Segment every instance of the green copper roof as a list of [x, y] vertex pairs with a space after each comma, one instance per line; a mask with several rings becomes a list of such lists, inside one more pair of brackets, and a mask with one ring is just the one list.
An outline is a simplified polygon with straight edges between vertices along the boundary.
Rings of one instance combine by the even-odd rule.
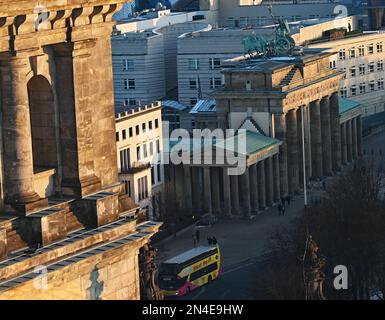
[[354, 109], [360, 107], [361, 104], [359, 102], [352, 100], [345, 99], [340, 97], [339, 100], [339, 114], [343, 114], [343, 113]]

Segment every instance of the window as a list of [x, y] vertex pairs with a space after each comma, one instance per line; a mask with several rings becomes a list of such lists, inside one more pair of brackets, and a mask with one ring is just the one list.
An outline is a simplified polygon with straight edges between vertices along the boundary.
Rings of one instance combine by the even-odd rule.
[[136, 135], [139, 135], [140, 134], [140, 130], [139, 125], [136, 125], [135, 130], [136, 128]]
[[129, 137], [133, 137], [133, 129], [131, 126], [129, 129]]
[[373, 81], [372, 80], [369, 84], [369, 91], [375, 91], [375, 82]]
[[190, 89], [197, 89], [198, 87], [198, 82], [197, 78], [190, 78], [189, 81], [189, 85]]
[[329, 62], [329, 65], [330, 69], [335, 69], [336, 67], [336, 62], [337, 61], [333, 60]]
[[142, 177], [137, 180], [138, 184], [138, 195], [139, 201], [140, 201], [148, 197], [148, 186], [147, 177]]
[[366, 92], [366, 85], [365, 83], [361, 83], [359, 87], [359, 90], [360, 94], [365, 94]]
[[197, 98], [190, 98], [190, 106], [192, 106], [192, 107], [196, 105], [197, 101]]
[[157, 119], [155, 119], [155, 128], [159, 128], [159, 120]]
[[377, 62], [377, 71], [383, 71], [384, 70], [383, 65], [383, 61], [381, 60]]
[[190, 58], [192, 59], [188, 59], [188, 64], [189, 70], [198, 70], [199, 68], [199, 60], [196, 58]]
[[353, 85], [350, 89], [350, 94], [351, 96], [355, 96], [357, 94], [357, 90], [355, 85]]
[[148, 124], [149, 130], [152, 130], [152, 121], [149, 121]]
[[120, 172], [126, 172], [130, 167], [130, 150], [131, 149], [127, 148], [120, 151]]
[[373, 73], [375, 70], [374, 62], [373, 62], [368, 65], [369, 73]]
[[162, 181], [161, 172], [161, 164], [157, 164], [157, 172], [158, 182], [161, 182]]
[[154, 185], [155, 183], [155, 176], [154, 167], [152, 167], [151, 170], [151, 184]]
[[210, 78], [210, 87], [211, 89], [220, 88], [222, 85], [222, 78]]
[[362, 64], [359, 66], [359, 73], [360, 75], [364, 75], [365, 73], [365, 66], [366, 65]]
[[134, 61], [130, 59], [124, 59], [124, 70], [126, 71], [130, 71], [134, 70]]
[[361, 46], [359, 46], [358, 50], [360, 58], [362, 56], [364, 56], [365, 52], [364, 46], [362, 44]]
[[116, 141], [119, 142], [119, 132], [116, 132]]
[[240, 27], [243, 28], [241, 27], [246, 27], [248, 24], [248, 17], [240, 17], [239, 24]]
[[355, 58], [356, 56], [356, 52], [354, 47], [350, 49], [349, 52], [349, 57], [351, 58]]
[[221, 63], [220, 58], [211, 58], [209, 59], [210, 69], [214, 70], [212, 69], [219, 69], [221, 67]]
[[140, 146], [137, 146], [136, 150], [137, 156], [137, 160], [140, 160], [141, 158]]
[[352, 67], [351, 69], [350, 67], [350, 75], [351, 77], [355, 77], [356, 75], [356, 67]]
[[373, 54], [374, 52], [374, 45], [373, 44], [369, 44], [368, 47], [368, 54]]
[[378, 89], [384, 89], [384, 80], [383, 79], [379, 79], [377, 82]]
[[379, 42], [376, 44], [377, 50], [378, 53], [383, 51], [383, 46], [382, 42]]
[[149, 148], [150, 156], [153, 156], [154, 152], [153, 143], [152, 140], [149, 144]]
[[125, 79], [124, 82], [124, 86], [126, 90], [134, 90], [135, 88], [135, 80], [133, 79]]
[[136, 106], [136, 99], [130, 98], [125, 98], [124, 101], [124, 106], [127, 107], [127, 106], [132, 107]]
[[142, 132], [146, 132], [146, 123], [142, 123]]
[[341, 60], [345, 60], [346, 58], [346, 54], [345, 49], [341, 49], [339, 52], [339, 59]]
[[228, 27], [233, 27], [235, 26], [234, 17], [228, 17], [227, 19], [227, 23]]
[[126, 130], [125, 128], [122, 132], [122, 139], [125, 140], [126, 140]]
[[156, 151], [159, 155], [160, 151], [160, 144], [159, 140], [156, 140]]
[[346, 98], [347, 96], [347, 89], [348, 88], [344, 87], [343, 88], [342, 87], [340, 91], [340, 95], [342, 98]]
[[147, 144], [144, 144], [143, 147], [143, 157], [146, 158], [147, 158], [148, 155], [147, 150]]
[[131, 197], [131, 182], [129, 181], [124, 181], [126, 189], [126, 191], [129, 197]]

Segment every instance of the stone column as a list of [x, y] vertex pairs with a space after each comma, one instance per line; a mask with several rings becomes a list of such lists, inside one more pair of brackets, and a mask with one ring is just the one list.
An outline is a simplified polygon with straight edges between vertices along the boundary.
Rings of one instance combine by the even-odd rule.
[[323, 157], [322, 161], [323, 167], [323, 175], [328, 176], [332, 174], [332, 145], [331, 141], [330, 112], [329, 97], [326, 97], [321, 100], [320, 111], [321, 109], [321, 122], [322, 144], [322, 153]]
[[274, 161], [273, 166], [274, 184], [274, 202], [279, 203], [281, 199], [280, 190], [280, 179], [279, 160], [279, 155], [277, 154], [276, 153], [273, 157]]
[[193, 169], [189, 166], [184, 165], [183, 167], [184, 177], [184, 198], [185, 204], [184, 206], [187, 214], [191, 215], [192, 213], [192, 206], [193, 208], [192, 201], [192, 188], [191, 169]]
[[[281, 196], [288, 196], [288, 173], [287, 152], [286, 129], [286, 114], [274, 114], [275, 120], [275, 128], [276, 138], [282, 141], [280, 148], [280, 155], [279, 159], [280, 163], [280, 190]], [[261, 207], [261, 202], [260, 205]]]
[[353, 121], [349, 120], [346, 122], [347, 130], [347, 134], [346, 132], [347, 138], [347, 159], [349, 163], [352, 162], [353, 158], [352, 141], [353, 143], [352, 136], [352, 122]]
[[201, 212], [202, 210], [202, 193], [201, 172], [201, 168], [199, 167], [192, 167], [192, 191], [193, 207], [197, 212]]
[[347, 130], [346, 126], [346, 122], [345, 122], [341, 124], [341, 154], [342, 162], [345, 166], [347, 163], [347, 143], [346, 130]]
[[[251, 210], [254, 212], [258, 212], [259, 208], [258, 193], [258, 189], [257, 170], [257, 164], [253, 164], [250, 168], [250, 190], [251, 206]], [[278, 165], [278, 171], [279, 169], [279, 163]], [[278, 187], [279, 189], [279, 184]]]
[[303, 105], [304, 111], [304, 121], [305, 145], [305, 160], [306, 178], [308, 182], [310, 180], [309, 179], [312, 175], [312, 170], [311, 149], [311, 142], [310, 121], [310, 114], [309, 105], [305, 105], [304, 107]]
[[334, 171], [337, 171], [341, 169], [341, 147], [340, 128], [339, 105], [339, 100], [338, 93], [333, 93], [330, 98], [330, 113], [331, 119], [330, 123], [331, 127], [331, 131], [332, 153], [332, 166]]
[[238, 176], [236, 175], [232, 175], [231, 177], [230, 175], [231, 191], [231, 196], [232, 210], [233, 214], [238, 214], [240, 213], [239, 200], [239, 193]]
[[288, 112], [287, 131], [288, 169], [289, 193], [294, 193], [298, 192], [299, 186], [299, 178], [298, 157], [298, 141], [297, 143], [298, 138], [297, 129], [297, 115], [296, 110], [291, 110]]
[[352, 157], [353, 159], [357, 159], [358, 157], [358, 149], [357, 132], [357, 117], [356, 117], [352, 119]]
[[357, 140], [358, 156], [360, 156], [361, 157], [363, 153], [362, 148], [362, 117], [360, 114], [357, 119]]
[[93, 111], [94, 105], [91, 101], [90, 87], [92, 76], [90, 72], [90, 66], [92, 66], [92, 49], [95, 45], [95, 41], [90, 40], [88, 41], [82, 41], [54, 46], [57, 81], [60, 85], [57, 89], [61, 124], [60, 128], [63, 168], [62, 193], [71, 196], [83, 196], [97, 191], [101, 189], [101, 180], [95, 175], [94, 160], [94, 156], [89, 156], [94, 154], [93, 130], [97, 130], [93, 125]]
[[257, 173], [258, 187], [258, 191], [259, 205], [262, 210], [266, 208], [266, 193], [265, 174], [265, 165], [264, 160], [257, 163]]
[[251, 215], [251, 211], [250, 192], [250, 184], [249, 169], [250, 168], [246, 167], [245, 173], [240, 176], [241, 181], [242, 199], [243, 199], [242, 204], [243, 213], [245, 217], [249, 217]]
[[217, 214], [220, 213], [221, 209], [220, 200], [220, 183], [219, 168], [213, 167], [211, 169], [212, 180], [211, 178], [212, 184], [212, 193], [213, 209], [213, 213]]
[[40, 198], [34, 189], [34, 178], [33, 157], [30, 116], [27, 83], [27, 75], [30, 71], [28, 57], [17, 56], [16, 57], [4, 56], [1, 61], [2, 103], [2, 109], [3, 151], [5, 182], [5, 202], [11, 204], [18, 210], [25, 213], [48, 203], [44, 200], [40, 200]]
[[310, 123], [311, 135], [311, 144], [312, 172], [313, 176], [318, 177], [322, 177], [322, 171], [323, 166], [322, 161], [323, 157], [322, 156], [322, 142], [321, 123], [320, 106], [320, 102], [321, 101], [317, 100], [310, 103], [310, 119], [311, 125]]
[[203, 170], [204, 178], [203, 176], [204, 184], [204, 205], [205, 213], [212, 213], [212, 205], [211, 186], [210, 167], [204, 167]]
[[266, 205], [269, 207], [273, 205], [274, 201], [274, 183], [273, 178], [274, 180], [273, 173], [273, 159], [274, 158], [270, 157], [265, 160], [266, 165], [265, 166], [265, 174], [266, 194]]
[[231, 199], [230, 178], [230, 177], [228, 174], [227, 168], [224, 167], [222, 171], [223, 171], [223, 185], [224, 205], [224, 214], [228, 216], [232, 216]]
[[176, 200], [180, 208], [183, 208], [184, 204], [184, 185], [185, 181], [184, 176], [184, 171], [183, 166], [181, 163], [180, 165], [176, 165], [174, 166], [175, 170], [175, 184], [174, 182], [175, 194]]
[[299, 187], [303, 187], [303, 156], [302, 135], [302, 110], [303, 106], [301, 106], [297, 111], [297, 140], [298, 160], [298, 171]]

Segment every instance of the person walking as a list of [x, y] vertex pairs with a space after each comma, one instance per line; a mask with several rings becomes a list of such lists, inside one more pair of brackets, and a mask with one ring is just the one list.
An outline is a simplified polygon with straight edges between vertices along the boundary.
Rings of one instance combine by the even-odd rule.
[[198, 245], [200, 241], [200, 230], [198, 229], [196, 229], [195, 233], [195, 235], [196, 239]]

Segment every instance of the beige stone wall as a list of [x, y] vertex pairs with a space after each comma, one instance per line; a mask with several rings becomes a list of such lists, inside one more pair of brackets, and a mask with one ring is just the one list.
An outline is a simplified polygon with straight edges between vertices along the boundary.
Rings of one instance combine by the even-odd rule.
[[0, 300], [26, 300], [30, 299], [39, 300], [93, 300], [97, 299], [108, 300], [140, 300], [140, 293], [138, 255], [138, 248], [132, 248], [128, 249], [126, 245], [124, 251], [120, 248], [116, 250], [112, 250], [100, 255], [92, 257], [70, 265], [48, 274], [46, 289], [39, 289], [39, 285], [44, 283], [36, 278], [22, 284], [6, 291], [0, 292]]

